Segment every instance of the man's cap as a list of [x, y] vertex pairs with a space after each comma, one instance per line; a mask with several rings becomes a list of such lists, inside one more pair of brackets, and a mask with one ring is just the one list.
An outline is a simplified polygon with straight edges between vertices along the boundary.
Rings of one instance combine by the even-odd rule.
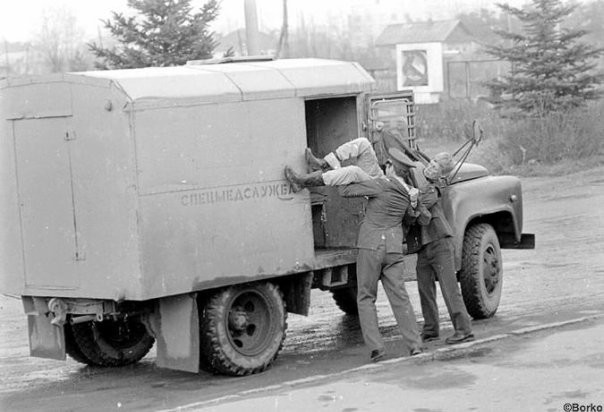
[[415, 163], [406, 155], [400, 150], [397, 148], [392, 147], [388, 150], [390, 157], [391, 160], [396, 162], [408, 168], [412, 168], [416, 167]]
[[435, 155], [432, 159], [437, 163], [438, 163], [441, 169], [441, 173], [444, 175], [448, 175], [455, 167], [455, 163], [451, 154], [447, 152], [442, 152]]
[[435, 181], [442, 177], [449, 175], [451, 171], [455, 168], [455, 163], [450, 153], [446, 152], [441, 152], [436, 155], [432, 158], [430, 162], [423, 171], [424, 176], [431, 181]]
[[426, 178], [430, 181], [435, 181], [439, 179], [439, 178], [443, 176], [442, 169], [442, 168], [433, 158], [423, 170], [423, 173]]

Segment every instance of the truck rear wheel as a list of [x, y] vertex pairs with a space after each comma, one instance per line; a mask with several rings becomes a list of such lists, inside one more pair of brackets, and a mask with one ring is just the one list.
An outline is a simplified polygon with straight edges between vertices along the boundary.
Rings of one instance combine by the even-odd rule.
[[462, 265], [460, 276], [461, 289], [464, 301], [469, 314], [476, 319], [482, 319], [492, 317], [496, 312], [500, 301], [503, 277], [501, 251], [497, 236], [492, 226], [485, 223], [470, 226], [465, 233], [463, 246]]
[[154, 344], [154, 339], [148, 332], [143, 323], [136, 319], [130, 318], [117, 320], [107, 320], [100, 322], [94, 321], [65, 326], [67, 353], [75, 360], [92, 366], [113, 367], [123, 366], [137, 362], [147, 354]]
[[75, 341], [74, 335], [71, 324], [67, 323], [64, 326], [66, 353], [73, 359], [77, 362], [93, 366], [98, 366], [93, 363], [83, 354], [78, 345]]
[[350, 287], [332, 290], [331, 289], [332, 296], [337, 306], [345, 313], [352, 316], [358, 316], [357, 293], [357, 286], [354, 287]]
[[217, 292], [206, 301], [200, 317], [201, 368], [211, 372], [236, 376], [242, 376], [261, 372], [267, 369], [276, 358], [285, 338], [287, 312], [282, 295], [278, 287], [269, 282], [227, 287]]

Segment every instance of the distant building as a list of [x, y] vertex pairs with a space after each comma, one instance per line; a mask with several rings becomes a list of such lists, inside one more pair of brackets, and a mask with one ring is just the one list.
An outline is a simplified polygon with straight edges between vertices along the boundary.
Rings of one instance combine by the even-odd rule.
[[453, 60], [469, 60], [476, 54], [479, 46], [471, 31], [458, 20], [434, 21], [418, 23], [391, 24], [386, 27], [376, 40], [375, 45], [383, 49], [381, 60], [396, 72], [396, 86], [397, 90], [408, 89], [413, 89], [418, 103], [435, 103], [439, 101], [441, 95], [445, 90], [446, 68], [446, 62]]

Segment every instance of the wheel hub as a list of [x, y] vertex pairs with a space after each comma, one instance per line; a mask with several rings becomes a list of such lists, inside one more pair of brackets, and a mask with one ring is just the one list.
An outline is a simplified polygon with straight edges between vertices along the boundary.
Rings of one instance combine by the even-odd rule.
[[492, 293], [498, 285], [499, 281], [499, 262], [496, 255], [494, 250], [490, 247], [484, 252], [484, 262], [483, 260], [484, 268], [484, 282], [488, 293]]
[[232, 331], [243, 332], [246, 328], [249, 322], [248, 314], [240, 308], [234, 308], [229, 315], [229, 326]]
[[271, 322], [271, 315], [268, 303], [262, 295], [254, 291], [247, 291], [238, 296], [235, 300], [229, 312], [228, 323], [228, 328], [229, 338], [234, 347], [242, 354], [246, 356], [254, 356], [262, 351], [270, 340]]

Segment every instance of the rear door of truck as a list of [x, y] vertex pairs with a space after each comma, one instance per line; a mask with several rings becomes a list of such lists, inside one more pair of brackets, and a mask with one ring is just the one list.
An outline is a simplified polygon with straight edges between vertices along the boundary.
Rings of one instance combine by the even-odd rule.
[[78, 251], [78, 241], [70, 150], [70, 141], [74, 135], [69, 132], [70, 117], [56, 116], [58, 117], [18, 119], [14, 121], [14, 131], [18, 195], [20, 210], [21, 227], [23, 238], [23, 256], [25, 267], [25, 284], [29, 287], [48, 289], [75, 289], [78, 285], [78, 279], [74, 262], [80, 258]]

